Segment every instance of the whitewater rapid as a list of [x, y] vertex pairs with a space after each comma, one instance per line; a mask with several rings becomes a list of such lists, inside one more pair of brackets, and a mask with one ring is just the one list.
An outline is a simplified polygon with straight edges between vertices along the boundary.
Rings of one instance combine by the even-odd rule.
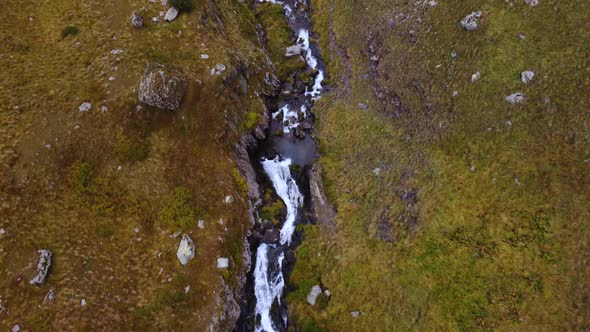
[[[256, 299], [255, 314], [256, 319], [255, 332], [273, 332], [287, 327], [287, 317], [285, 312], [282, 317], [282, 326], [278, 327], [272, 317], [271, 310], [275, 301], [280, 305], [282, 295], [285, 285], [285, 279], [282, 271], [284, 254], [290, 245], [295, 231], [298, 211], [303, 204], [304, 198], [291, 174], [292, 159], [277, 157], [270, 159], [263, 158], [261, 162], [265, 173], [272, 182], [274, 190], [284, 203], [287, 210], [286, 218], [280, 230], [280, 240], [278, 244], [269, 244], [263, 243], [258, 246], [256, 253], [256, 265], [253, 273], [254, 281], [254, 291]], [[310, 45], [309, 30], [302, 28], [297, 31], [297, 42], [301, 47], [307, 66], [315, 75], [313, 86], [305, 89], [304, 98], [312, 103], [319, 98], [323, 89], [324, 72], [319, 66], [319, 60]], [[301, 121], [309, 116], [308, 110], [305, 104], [297, 106], [287, 103], [271, 114], [274, 120], [282, 114], [282, 130], [286, 135], [299, 126]], [[296, 21], [294, 11], [285, 1], [273, 0], [257, 0], [261, 2], [269, 2], [282, 5], [286, 16], [286, 20], [292, 23]], [[309, 26], [309, 18], [305, 17]]]

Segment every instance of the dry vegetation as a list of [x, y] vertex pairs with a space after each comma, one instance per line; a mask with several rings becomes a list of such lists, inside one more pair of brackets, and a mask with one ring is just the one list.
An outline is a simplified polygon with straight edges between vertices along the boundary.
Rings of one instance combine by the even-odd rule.
[[[6, 1], [0, 12], [0, 129], [0, 227], [7, 232], [0, 236], [0, 300], [5, 311], [0, 311], [0, 330], [10, 330], [15, 323], [28, 330], [87, 330], [204, 329], [219, 315], [224, 303], [219, 302], [224, 283], [234, 286], [234, 272], [241, 267], [242, 236], [249, 226], [244, 183], [231, 158], [237, 136], [255, 126], [264, 108], [255, 92], [269, 68], [254, 31], [253, 15], [246, 5], [233, 1], [216, 1], [218, 14], [208, 1], [197, 1], [191, 13], [182, 15], [173, 23], [152, 23], [152, 18], [166, 9], [158, 3], [143, 1]], [[181, 68], [191, 81], [183, 108], [176, 113], [159, 111], [139, 104], [136, 91], [145, 65], [154, 61]], [[38, 288], [27, 283], [33, 275], [37, 248], [53, 250], [53, 265], [46, 283]], [[197, 245], [197, 257], [183, 268], [174, 255], [180, 239], [170, 236], [178, 230], [189, 233]], [[222, 77], [233, 72], [242, 75], [247, 66], [251, 76], [245, 89], [223, 88]], [[130, 15], [134, 10], [144, 16], [145, 26], [139, 30], [130, 26]], [[216, 269], [216, 257], [231, 257], [230, 274]], [[49, 288], [55, 288], [57, 297], [54, 305], [40, 305]], [[222, 76], [212, 76], [209, 70], [219, 62], [228, 68]], [[82, 102], [93, 103], [89, 112], [77, 111]], [[237, 199], [230, 207], [223, 203], [226, 194]], [[198, 218], [207, 221], [204, 231], [196, 227]], [[209, 59], [201, 59], [200, 54], [209, 54]], [[111, 53], [120, 48], [121, 54]]]

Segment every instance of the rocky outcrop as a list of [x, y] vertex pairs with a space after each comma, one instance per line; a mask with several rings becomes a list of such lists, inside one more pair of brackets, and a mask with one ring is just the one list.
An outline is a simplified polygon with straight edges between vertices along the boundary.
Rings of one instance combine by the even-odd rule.
[[37, 266], [37, 274], [30, 282], [30, 284], [35, 285], [39, 285], [43, 284], [46, 278], [52, 263], [52, 252], [49, 250], [43, 249], [38, 251], [39, 256]]
[[301, 54], [302, 50], [302, 49], [301, 45], [293, 45], [286, 48], [286, 52], [285, 56], [287, 57], [291, 57], [296, 56]]
[[195, 245], [193, 241], [188, 235], [184, 234], [177, 250], [177, 257], [182, 265], [185, 265], [191, 260], [195, 257]]
[[312, 218], [319, 224], [325, 226], [335, 226], [334, 220], [336, 212], [326, 197], [323, 190], [322, 175], [322, 170], [320, 165], [317, 161], [312, 167], [309, 173], [310, 191]]
[[145, 70], [139, 86], [139, 99], [142, 103], [159, 108], [167, 110], [178, 110], [186, 91], [187, 85], [185, 76], [178, 70], [169, 68], [163, 65], [157, 64], [148, 64]]

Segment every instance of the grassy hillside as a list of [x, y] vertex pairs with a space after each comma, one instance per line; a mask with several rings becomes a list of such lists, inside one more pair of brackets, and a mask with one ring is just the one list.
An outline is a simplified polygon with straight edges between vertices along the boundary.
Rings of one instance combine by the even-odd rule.
[[[291, 313], [301, 330], [364, 331], [427, 330], [431, 331], [512, 330], [548, 331], [589, 329], [590, 266], [586, 254], [590, 248], [589, 135], [590, 50], [587, 17], [590, 12], [590, 2], [545, 0], [533, 8], [520, 1], [440, 1], [433, 7], [426, 1], [352, 1], [314, 0], [314, 21], [334, 89], [315, 106], [320, 125], [318, 130], [327, 194], [338, 210], [336, 231], [308, 225], [291, 281], [294, 289], [289, 298]], [[304, 299], [313, 285], [320, 283], [333, 294], [323, 305], [309, 306]], [[460, 19], [475, 10], [483, 11], [479, 29], [470, 33], [461, 27]], [[503, 98], [518, 91], [526, 96], [524, 104], [510, 105]], [[533, 69], [537, 76], [526, 85], [520, 81], [520, 72]], [[480, 71], [481, 78], [472, 84], [471, 76]]]
[[[159, 13], [167, 9], [157, 1], [55, 1], [4, 1], [0, 15], [0, 135], [0, 226], [6, 233], [0, 236], [0, 329], [8, 330], [18, 323], [25, 330], [101, 330], [188, 329], [205, 330], [224, 310], [224, 284], [235, 287], [235, 274], [242, 266], [242, 238], [249, 225], [244, 185], [232, 157], [238, 137], [254, 127], [264, 109], [260, 96], [266, 88], [262, 80], [271, 69], [256, 36], [253, 13], [246, 5], [233, 1], [195, 1], [194, 11], [166, 24]], [[182, 108], [177, 112], [158, 111], [137, 102], [137, 87], [146, 64], [156, 62], [179, 68], [188, 77], [189, 89]], [[29, 285], [36, 265], [36, 250], [44, 248], [54, 251], [53, 265], [46, 283], [39, 287]], [[196, 258], [183, 268], [175, 257], [181, 231], [190, 234], [197, 247]], [[130, 26], [131, 11], [139, 11], [146, 23], [140, 30]], [[53, 305], [41, 305], [44, 295], [53, 287], [57, 296]], [[230, 271], [216, 269], [217, 257], [230, 257]], [[209, 72], [219, 63], [227, 70], [217, 77]], [[83, 101], [93, 104], [88, 112], [77, 111]], [[236, 199], [230, 206], [223, 201], [228, 194]], [[197, 220], [205, 220], [205, 229], [197, 228]], [[151, 17], [159, 17], [162, 22], [154, 23]]]

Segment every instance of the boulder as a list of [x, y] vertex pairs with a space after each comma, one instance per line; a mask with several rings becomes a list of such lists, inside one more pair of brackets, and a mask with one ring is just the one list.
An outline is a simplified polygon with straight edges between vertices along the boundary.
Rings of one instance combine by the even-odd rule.
[[217, 259], [217, 268], [220, 269], [227, 269], [229, 265], [229, 260], [228, 258], [224, 258], [222, 257]]
[[532, 81], [535, 75], [536, 74], [532, 71], [525, 71], [521, 73], [521, 79], [524, 84], [527, 84]]
[[263, 236], [261, 241], [264, 243], [269, 244], [275, 244], [279, 242], [280, 238], [280, 230], [276, 229], [269, 229], [267, 230], [266, 230]]
[[46, 278], [48, 273], [51, 266], [52, 252], [49, 250], [43, 249], [38, 251], [39, 257], [37, 267], [37, 274], [30, 282], [30, 284], [35, 285], [39, 285], [43, 284]]
[[133, 12], [131, 16], [131, 22], [132, 26], [136, 28], [140, 28], [143, 27], [144, 21], [143, 22], [143, 17], [136, 12]]
[[461, 22], [462, 27], [468, 31], [472, 31], [476, 30], [479, 26], [479, 20], [481, 17], [481, 13], [480, 11], [476, 11], [471, 13], [462, 19]]
[[479, 71], [477, 72], [473, 74], [472, 73], [471, 79], [471, 83], [475, 83], [475, 82], [479, 81], [480, 77], [481, 79], [481, 74]]
[[520, 92], [516, 92], [506, 97], [505, 99], [508, 103], [513, 104], [520, 104], [524, 102], [524, 95]]
[[184, 234], [177, 250], [177, 257], [182, 265], [186, 265], [189, 261], [195, 257], [195, 245], [193, 241], [188, 235]]
[[169, 8], [164, 17], [165, 21], [171, 22], [172, 21], [177, 18], [178, 14], [179, 13], [177, 8], [173, 7], [172, 7], [170, 8]]
[[314, 285], [316, 286], [313, 286], [310, 292], [307, 296], [307, 300], [308, 304], [312, 305], [313, 307], [316, 303], [317, 298], [322, 292], [321, 287], [318, 285]]
[[177, 70], [158, 64], [148, 64], [145, 70], [139, 86], [139, 100], [148, 105], [168, 110], [178, 110], [186, 91], [187, 85], [185, 76]]
[[524, 0], [524, 2], [528, 5], [532, 7], [536, 6], [540, 3], [539, 2], [538, 0]]
[[286, 48], [286, 51], [285, 56], [287, 57], [291, 57], [296, 56], [301, 54], [302, 50], [302, 49], [301, 45], [296, 44], [298, 45], [293, 45]]

